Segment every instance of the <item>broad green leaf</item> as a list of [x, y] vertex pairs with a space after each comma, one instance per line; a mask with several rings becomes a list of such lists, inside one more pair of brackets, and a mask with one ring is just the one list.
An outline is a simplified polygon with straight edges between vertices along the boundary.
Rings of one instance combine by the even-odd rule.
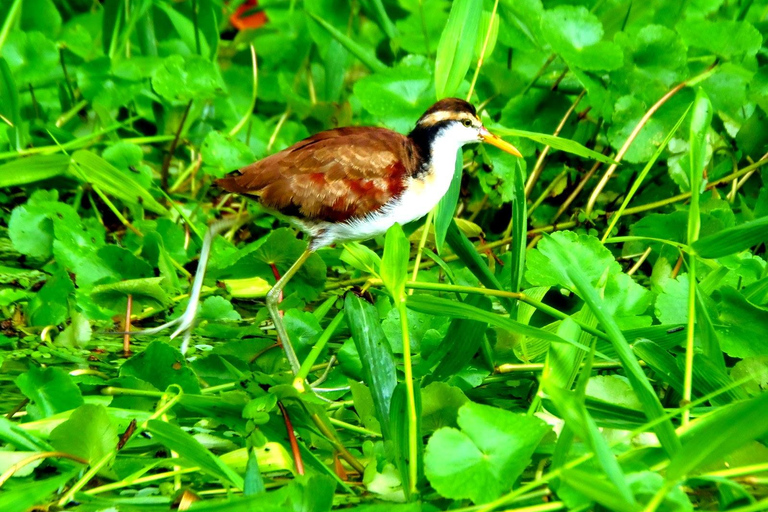
[[139, 309], [144, 306], [151, 306], [157, 308], [161, 308], [168, 305], [171, 301], [161, 286], [164, 278], [158, 277], [126, 280], [109, 284], [95, 286], [91, 292], [92, 298], [107, 308], [116, 311], [124, 310], [127, 303], [127, 298], [130, 294], [133, 298], [135, 308]]
[[191, 369], [187, 367], [184, 358], [179, 351], [168, 344], [160, 341], [153, 341], [144, 351], [129, 358], [120, 368], [120, 376], [134, 376], [151, 384], [160, 391], [165, 391], [168, 386], [174, 384], [178, 385], [187, 393], [200, 394], [200, 386], [197, 378]]
[[457, 422], [461, 430], [450, 428], [442, 428], [436, 431], [429, 440], [425, 454], [425, 472], [431, 484], [440, 495], [453, 499], [470, 499], [475, 503], [488, 503], [510, 489], [529, 463], [532, 455], [549, 428], [545, 423], [536, 417], [513, 413], [494, 407], [468, 402], [459, 409]]
[[29, 370], [16, 378], [15, 382], [23, 394], [34, 404], [33, 417], [37, 419], [49, 417], [57, 413], [73, 409], [83, 404], [83, 398], [80, 390], [74, 383], [69, 375], [60, 368], [54, 367], [42, 369], [36, 366], [31, 366]]
[[87, 182], [99, 187], [104, 193], [117, 198], [129, 204], [140, 205], [153, 212], [165, 215], [169, 211], [157, 201], [145, 188], [129, 175], [119, 170], [97, 155], [88, 150], [78, 150], [72, 156], [72, 163], [78, 167], [73, 171], [74, 175]]
[[720, 408], [708, 415], [694, 422], [684, 436], [682, 447], [671, 460], [666, 472], [667, 479], [672, 482], [678, 481], [705, 464], [711, 463], [723, 458], [738, 448], [755, 439], [761, 438], [768, 433], [768, 393], [763, 393], [755, 398]]
[[389, 438], [390, 434], [390, 403], [397, 381], [395, 362], [389, 342], [385, 338], [378, 316], [374, 307], [352, 293], [348, 293], [345, 299], [345, 316], [362, 364], [363, 379], [372, 394], [375, 410], [385, 438]]
[[181, 57], [180, 55], [173, 55], [163, 60], [163, 65], [157, 68], [152, 76], [152, 86], [161, 97], [173, 105], [184, 105], [194, 100], [208, 100], [214, 98], [222, 89], [222, 83], [217, 70], [213, 63], [204, 58], [196, 56]]
[[768, 217], [762, 217], [762, 218], [747, 222], [735, 227], [728, 228], [722, 231], [699, 239], [694, 242], [692, 246], [698, 255], [704, 258], [717, 258], [743, 251], [753, 246], [768, 241]]
[[405, 294], [405, 283], [410, 250], [410, 245], [403, 232], [402, 227], [398, 224], [394, 224], [387, 232], [385, 243], [384, 253], [382, 258], [380, 275], [384, 283], [396, 302], [400, 302], [404, 300]]
[[353, 89], [363, 108], [374, 116], [384, 125], [398, 132], [407, 133], [413, 128], [416, 121], [434, 101], [434, 89], [431, 70], [427, 60], [419, 57], [406, 57], [394, 67], [373, 73], [356, 82]]
[[714, 53], [726, 59], [731, 59], [755, 54], [760, 49], [762, 38], [760, 32], [751, 24], [743, 21], [696, 19], [689, 19], [679, 22], [677, 29], [685, 42], [690, 46], [697, 47]]
[[103, 405], [84, 404], [73, 411], [69, 419], [55, 428], [50, 434], [50, 442], [57, 450], [77, 456], [94, 464], [108, 454], [116, 451], [118, 440], [118, 431]]
[[768, 355], [768, 312], [763, 308], [756, 307], [745, 299], [740, 293], [730, 286], [720, 289], [720, 302], [718, 307], [717, 332], [723, 351], [730, 356], [740, 358]]
[[458, 387], [452, 386], [442, 382], [434, 382], [421, 389], [422, 401], [422, 412], [421, 416], [422, 426], [422, 435], [426, 433], [431, 433], [443, 427], [458, 427], [457, 420], [459, 408], [463, 405], [468, 402], [468, 398]]
[[154, 439], [181, 456], [199, 467], [205, 472], [229, 484], [238, 489], [244, 489], [244, 479], [236, 473], [219, 458], [204, 447], [193, 437], [179, 427], [160, 420], [150, 420], [147, 424], [147, 430], [152, 434]]
[[470, 67], [474, 51], [475, 42], [482, 17], [482, 2], [478, 0], [457, 0], [452, 3], [448, 20], [444, 28], [438, 44], [435, 60], [435, 86], [438, 99], [454, 96]]
[[208, 133], [203, 142], [201, 150], [203, 161], [208, 171], [216, 177], [220, 178], [224, 176], [229, 172], [253, 163], [256, 159], [252, 151], [246, 144], [235, 138], [214, 130]]
[[623, 65], [623, 55], [621, 49], [615, 43], [602, 40], [604, 32], [602, 24], [598, 18], [582, 6], [559, 6], [553, 9], [545, 11], [541, 23], [543, 35], [551, 46], [553, 51], [560, 55], [570, 66], [589, 71], [607, 71], [617, 69]]
[[[539, 249], [556, 265], [560, 272], [564, 273], [575, 290], [590, 307], [607, 334], [625, 370], [635, 392], [638, 396], [649, 419], [654, 420], [663, 415], [664, 411], [659, 399], [631, 350], [624, 336], [612, 315], [606, 313], [606, 306], [591, 283], [574, 258], [556, 238], [548, 236], [539, 243]], [[679, 449], [680, 442], [670, 421], [666, 420], [658, 424], [654, 429], [665, 451], [670, 455], [674, 455]]]

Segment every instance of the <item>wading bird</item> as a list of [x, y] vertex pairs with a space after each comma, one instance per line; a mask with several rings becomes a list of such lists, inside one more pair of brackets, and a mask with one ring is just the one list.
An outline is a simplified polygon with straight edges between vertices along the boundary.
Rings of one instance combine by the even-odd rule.
[[[285, 329], [278, 307], [281, 291], [315, 250], [335, 243], [370, 239], [385, 232], [396, 223], [403, 225], [421, 218], [435, 207], [448, 190], [453, 177], [458, 150], [466, 144], [486, 142], [517, 156], [522, 156], [515, 147], [492, 134], [484, 127], [472, 105], [460, 99], [448, 98], [437, 102], [420, 117], [414, 129], [406, 136], [388, 129], [373, 127], [347, 127], [328, 130], [312, 136], [290, 147], [243, 168], [216, 183], [225, 190], [257, 199], [262, 205], [309, 235], [309, 247], [267, 293], [266, 304], [294, 374], [298, 372], [300, 365]], [[239, 221], [235, 219], [218, 222], [211, 226], [205, 238], [187, 309], [179, 319], [143, 332], [155, 333], [174, 325], [179, 325], [170, 338], [185, 332], [182, 353], [186, 350], [196, 314], [206, 265], [213, 237]]]

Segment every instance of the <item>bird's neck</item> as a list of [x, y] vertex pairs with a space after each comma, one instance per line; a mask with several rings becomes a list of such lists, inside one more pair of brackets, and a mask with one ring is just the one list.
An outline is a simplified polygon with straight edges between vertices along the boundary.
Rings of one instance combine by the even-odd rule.
[[434, 125], [427, 127], [417, 127], [408, 135], [417, 149], [421, 164], [414, 177], [424, 173], [449, 173], [453, 175], [457, 152], [461, 149], [464, 143], [450, 136], [450, 131], [439, 125]]

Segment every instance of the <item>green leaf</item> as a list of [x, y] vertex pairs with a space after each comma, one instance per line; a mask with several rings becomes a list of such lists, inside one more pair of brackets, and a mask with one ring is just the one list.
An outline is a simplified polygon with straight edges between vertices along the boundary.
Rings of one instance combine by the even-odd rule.
[[607, 71], [617, 69], [623, 65], [623, 54], [620, 48], [615, 43], [603, 41], [603, 27], [599, 19], [582, 6], [559, 6], [553, 9], [545, 11], [541, 23], [543, 33], [555, 53], [559, 55], [572, 67], [590, 71]]
[[721, 408], [693, 423], [684, 436], [682, 448], [671, 460], [666, 472], [667, 479], [672, 482], [678, 481], [698, 468], [721, 459], [740, 447], [755, 439], [768, 435], [768, 393], [764, 393], [758, 397]]
[[759, 31], [749, 23], [742, 21], [695, 19], [688, 18], [677, 25], [677, 31], [689, 46], [697, 47], [718, 55], [726, 59], [755, 55], [762, 44], [762, 37]]
[[634, 498], [620, 466], [615, 456], [611, 451], [606, 439], [602, 436], [594, 420], [574, 393], [561, 388], [550, 381], [544, 381], [544, 388], [561, 416], [565, 421], [567, 426], [580, 438], [584, 441], [595, 456], [617, 498], [624, 502], [631, 509], [636, 508]]
[[425, 472], [430, 482], [437, 492], [444, 497], [454, 499], [470, 499], [475, 503], [488, 503], [513, 487], [514, 483], [528, 465], [536, 448], [550, 427], [536, 417], [523, 415], [484, 405], [468, 402], [459, 409], [457, 422], [461, 430], [450, 428], [442, 428], [436, 431], [430, 439], [425, 452]]
[[35, 418], [47, 418], [55, 414], [77, 408], [83, 404], [83, 398], [80, 390], [65, 371], [57, 367], [51, 367], [43, 369], [33, 365], [28, 371], [17, 377], [14, 381], [21, 391], [34, 405]]
[[72, 470], [56, 476], [44, 479], [37, 479], [6, 489], [0, 496], [0, 510], [15, 511], [21, 511], [28, 510], [37, 505], [44, 505], [48, 500], [50, 495], [56, 492], [78, 474], [78, 470]]
[[717, 332], [723, 351], [730, 356], [740, 358], [768, 355], [768, 313], [765, 309], [756, 307], [744, 298], [740, 293], [730, 286], [720, 288], [720, 302], [718, 306], [718, 313]]
[[703, 176], [704, 167], [706, 163], [706, 153], [707, 135], [712, 119], [712, 106], [704, 90], [699, 87], [693, 108], [690, 131], [690, 172], [689, 176], [690, 190], [692, 191], [691, 202], [689, 209], [688, 236], [688, 245], [693, 244], [698, 238], [701, 224], [699, 206], [699, 193]]
[[100, 460], [109, 453], [115, 452], [118, 441], [118, 434], [117, 427], [112, 421], [104, 405], [83, 404], [72, 412], [71, 417], [51, 431], [50, 442], [57, 450], [77, 456], [93, 464]]
[[529, 139], [552, 148], [586, 158], [610, 164], [616, 163], [614, 160], [603, 154], [587, 148], [575, 141], [559, 137], [549, 134], [532, 132], [528, 131], [501, 127], [495, 127], [492, 131], [498, 135], [521, 137]]
[[705, 258], [717, 258], [743, 251], [753, 246], [768, 241], [768, 217], [764, 217], [740, 225], [735, 227], [728, 228], [719, 232], [699, 239], [694, 242], [692, 246], [698, 256]]
[[372, 71], [377, 72], [386, 70], [387, 66], [381, 62], [370, 48], [363, 46], [341, 32], [328, 22], [311, 13], [308, 13], [310, 17], [329, 33], [335, 39], [351, 53], [356, 57]]
[[179, 427], [159, 420], [149, 420], [147, 424], [147, 430], [152, 434], [154, 439], [192, 463], [198, 466], [205, 472], [238, 489], [244, 489], [244, 482], [243, 478], [202, 445], [193, 437]]
[[[461, 188], [461, 180], [463, 172], [463, 152], [459, 149], [456, 156], [454, 174], [447, 193], [441, 198], [438, 204], [434, 220], [435, 244], [439, 255], [441, 253], [449, 227], [453, 220]], [[424, 228], [428, 229], [429, 225]]]
[[349, 242], [344, 244], [344, 249], [340, 257], [341, 260], [356, 269], [369, 274], [378, 278], [381, 265], [381, 258], [374, 251], [359, 243], [355, 242]]
[[514, 177], [512, 189], [512, 236], [514, 249], [511, 251], [510, 274], [511, 291], [516, 292], [520, 291], [525, 269], [525, 260], [527, 245], [527, 202], [525, 192], [525, 173], [523, 168], [524, 164], [524, 159], [516, 159]]
[[459, 408], [463, 405], [468, 402], [468, 398], [458, 387], [452, 386], [442, 382], [434, 382], [421, 389], [422, 401], [422, 411], [421, 416], [422, 434], [431, 433], [443, 427], [458, 427], [457, 421]]
[[120, 368], [120, 376], [133, 376], [151, 384], [161, 391], [165, 391], [169, 385], [175, 384], [180, 386], [185, 393], [200, 394], [200, 386], [197, 378], [191, 369], [187, 367], [184, 359], [180, 352], [166, 343], [159, 341], [153, 341], [144, 351], [129, 358]]
[[[640, 511], [639, 507], [630, 494], [630, 500], [625, 499], [618, 491], [615, 485], [608, 481], [589, 472], [578, 469], [569, 469], [561, 472], [561, 479], [571, 487], [586, 496], [610, 510], [620, 510], [629, 512], [634, 511]], [[629, 493], [629, 486], [625, 489]]]
[[163, 65], [157, 68], [152, 76], [152, 86], [161, 97], [173, 105], [185, 105], [194, 99], [202, 101], [214, 98], [223, 88], [217, 69], [212, 62], [204, 58], [192, 55], [185, 58], [179, 55], [173, 55], [163, 60]]
[[[5, 58], [0, 57], [0, 115], [4, 116], [11, 124], [13, 127], [10, 131], [11, 135], [9, 138], [12, 146], [19, 150], [22, 146], [20, 126], [22, 120], [17, 86], [12, 73]], [[5, 186], [6, 180], [13, 182], [14, 178], [1, 170], [6, 166], [0, 167], [0, 187]]]
[[119, 170], [97, 155], [87, 150], [78, 150], [72, 156], [72, 161], [80, 170], [73, 173], [79, 178], [98, 187], [105, 193], [133, 205], [140, 205], [153, 212], [164, 215], [170, 212], [163, 206], [140, 184], [131, 176]]
[[[436, 361], [440, 361], [425, 382], [434, 380], [447, 380], [470, 364], [482, 343], [488, 323], [464, 318], [454, 318], [451, 322], [445, 337], [427, 362], [432, 367]], [[482, 310], [491, 311], [491, 303], [487, 298], [479, 295], [467, 297], [466, 304]]]
[[[664, 415], [664, 411], [659, 399], [634, 355], [613, 316], [606, 312], [606, 305], [598, 295], [593, 285], [577, 263], [573, 255], [555, 237], [547, 236], [539, 244], [539, 250], [548, 257], [567, 278], [573, 287], [590, 307], [607, 334], [625, 370], [635, 392], [638, 396], [649, 419], [654, 420]], [[679, 448], [680, 442], [670, 421], [668, 419], [659, 423], [654, 429], [665, 451], [670, 455], [674, 455]]]
[[482, 16], [482, 2], [478, 0], [457, 0], [452, 3], [449, 16], [440, 38], [435, 59], [435, 86], [438, 99], [455, 95], [471, 64], [475, 43], [479, 29]]
[[218, 131], [214, 130], [206, 134], [201, 150], [203, 161], [210, 173], [219, 178], [224, 176], [229, 172], [241, 168], [254, 162], [256, 158], [251, 150], [247, 145], [231, 136], [225, 135]]
[[363, 108], [375, 116], [386, 126], [398, 132], [407, 133], [413, 128], [415, 122], [434, 101], [434, 90], [430, 67], [426, 59], [417, 57], [406, 57], [397, 66], [374, 73], [356, 82], [353, 89]]
[[70, 307], [69, 306], [71, 300], [75, 294], [75, 288], [74, 284], [66, 272], [60, 271], [46, 281], [42, 288], [34, 296], [29, 303], [30, 324], [36, 326], [58, 325], [64, 322], [69, 314]]
[[91, 297], [100, 304], [114, 311], [120, 311], [125, 309], [128, 295], [133, 296], [134, 307], [138, 309], [148, 306], [162, 308], [172, 302], [161, 286], [164, 278], [158, 277], [126, 280], [115, 283], [94, 286], [91, 292]]
[[[452, 250], [459, 258], [462, 262], [477, 278], [486, 287], [498, 290], [502, 290], [503, 288], [498, 280], [464, 233], [459, 228], [454, 219], [450, 224], [446, 236], [446, 241]], [[501, 297], [500, 301], [508, 310], [512, 310], [512, 301]]]
[[352, 293], [348, 293], [345, 298], [344, 306], [345, 316], [362, 364], [363, 379], [370, 390], [376, 412], [383, 434], [387, 439], [390, 435], [389, 415], [391, 398], [397, 383], [395, 362], [390, 345], [384, 334], [375, 308]]
[[387, 232], [385, 242], [384, 252], [381, 265], [381, 277], [384, 283], [396, 302], [404, 301], [405, 295], [405, 283], [410, 250], [410, 245], [403, 232], [402, 227], [398, 224], [394, 224]]

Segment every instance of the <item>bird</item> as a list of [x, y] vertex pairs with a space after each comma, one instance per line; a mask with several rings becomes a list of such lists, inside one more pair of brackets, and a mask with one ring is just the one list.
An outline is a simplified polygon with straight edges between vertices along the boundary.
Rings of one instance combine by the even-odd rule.
[[[425, 111], [408, 135], [379, 127], [341, 127], [320, 132], [217, 180], [217, 185], [227, 191], [255, 199], [276, 217], [284, 219], [306, 234], [309, 240], [306, 250], [267, 293], [266, 304], [294, 375], [299, 371], [300, 364], [285, 329], [278, 306], [282, 291], [290, 280], [315, 251], [333, 244], [366, 240], [384, 233], [395, 223], [403, 225], [422, 218], [435, 207], [448, 190], [454, 175], [458, 150], [468, 144], [485, 142], [518, 157], [523, 157], [514, 146], [488, 131], [469, 102], [456, 98], [446, 98], [438, 101]], [[173, 325], [179, 325], [170, 338], [185, 332], [182, 352], [186, 351], [198, 304], [206, 265], [213, 239], [220, 232], [231, 227], [238, 220], [230, 219], [212, 224], [205, 237], [187, 308], [182, 317], [144, 332], [158, 332]]]

